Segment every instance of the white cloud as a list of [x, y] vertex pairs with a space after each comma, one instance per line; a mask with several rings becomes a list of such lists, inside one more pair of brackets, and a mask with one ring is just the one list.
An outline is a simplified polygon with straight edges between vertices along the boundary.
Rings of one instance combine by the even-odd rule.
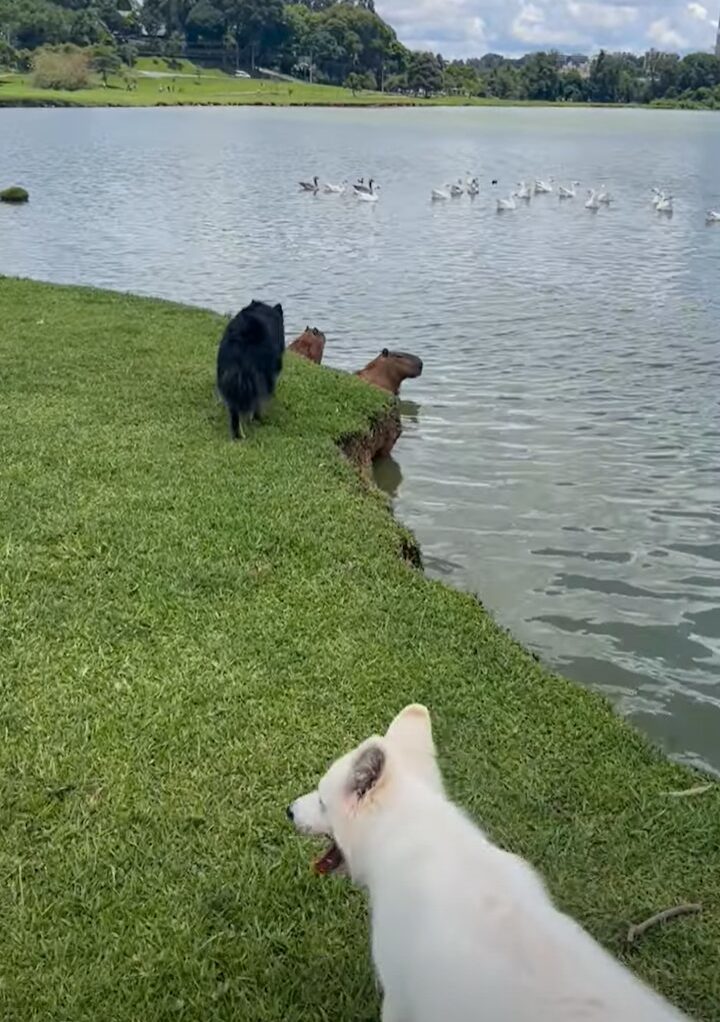
[[647, 32], [647, 36], [658, 48], [666, 50], [676, 50], [686, 48], [688, 44], [687, 40], [673, 27], [668, 17], [662, 17], [652, 22], [649, 26]]
[[603, 3], [591, 2], [581, 2], [581, 0], [568, 0], [567, 9], [572, 18], [580, 22], [585, 26], [606, 29], [617, 29], [634, 23], [639, 15], [637, 7], [620, 5], [616, 6]]
[[576, 32], [560, 27], [554, 27], [546, 23], [545, 11], [535, 3], [530, 2], [522, 4], [519, 12], [511, 23], [511, 35], [520, 42], [533, 46], [572, 46], [579, 45], [582, 41], [582, 37]]
[[450, 58], [478, 56], [490, 51], [516, 56], [532, 50], [557, 48], [565, 52], [595, 53], [600, 49], [643, 52], [652, 47], [670, 50], [712, 50], [715, 42], [715, 8], [717, 0], [620, 0], [376, 0], [377, 10], [396, 30], [400, 39], [411, 48], [439, 52]]

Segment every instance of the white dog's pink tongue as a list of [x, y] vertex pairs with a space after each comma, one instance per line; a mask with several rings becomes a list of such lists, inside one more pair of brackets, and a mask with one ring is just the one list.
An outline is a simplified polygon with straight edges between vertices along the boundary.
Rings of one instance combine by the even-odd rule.
[[340, 868], [344, 862], [342, 853], [338, 846], [333, 842], [323, 855], [316, 859], [314, 863], [314, 869], [317, 874], [322, 875], [330, 874]]

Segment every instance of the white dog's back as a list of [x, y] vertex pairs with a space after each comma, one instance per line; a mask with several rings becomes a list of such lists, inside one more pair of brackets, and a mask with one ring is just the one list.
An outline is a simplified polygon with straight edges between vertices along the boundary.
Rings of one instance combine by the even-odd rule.
[[383, 1020], [403, 1022], [561, 1022], [565, 1019], [592, 1022], [678, 1022], [682, 1015], [641, 983], [572, 920], [554, 907], [539, 877], [525, 861], [493, 846], [467, 818], [441, 795], [413, 783], [405, 804], [383, 822], [386, 830], [366, 864], [373, 919], [373, 955], [386, 998]]

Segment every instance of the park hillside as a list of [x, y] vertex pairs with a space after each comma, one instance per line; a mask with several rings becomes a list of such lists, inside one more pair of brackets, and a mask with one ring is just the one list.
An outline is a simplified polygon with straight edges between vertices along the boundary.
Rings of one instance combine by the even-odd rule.
[[[438, 54], [409, 51], [374, 9], [373, 0], [301, 0], [290, 5], [279, 0], [91, 0], [0, 0], [0, 104], [34, 99], [57, 92], [81, 94], [98, 87], [114, 93], [105, 103], [166, 102], [157, 89], [132, 98], [146, 70], [137, 58], [166, 58], [170, 71], [182, 72], [184, 58], [197, 66], [224, 70], [227, 78], [239, 70], [252, 78], [285, 76], [299, 84], [343, 88], [343, 93], [277, 91], [272, 99], [241, 81], [170, 102], [360, 102], [379, 102], [378, 96], [393, 96], [407, 103], [436, 97], [466, 102], [519, 101], [659, 105], [689, 108], [720, 109], [720, 59], [709, 53], [676, 54], [653, 51], [643, 54], [601, 52], [591, 59], [584, 55], [539, 51], [514, 60], [492, 53], [464, 61], [448, 61]], [[86, 102], [100, 102], [98, 97], [86, 96]]]

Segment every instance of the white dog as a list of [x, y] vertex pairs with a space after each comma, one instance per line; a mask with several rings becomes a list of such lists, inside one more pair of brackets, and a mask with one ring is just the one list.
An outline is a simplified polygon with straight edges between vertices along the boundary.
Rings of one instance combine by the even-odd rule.
[[333, 764], [315, 791], [296, 800], [287, 811], [299, 831], [331, 837], [331, 847], [315, 865], [323, 874], [346, 867], [354, 881], [368, 888], [372, 914], [372, 953], [383, 991], [382, 1022], [677, 1022], [685, 1017], [630, 973], [570, 918], [555, 908], [538, 875], [524, 859], [497, 848], [445, 795], [436, 759], [428, 710], [418, 705], [405, 708], [394, 720], [384, 738], [373, 737]]

